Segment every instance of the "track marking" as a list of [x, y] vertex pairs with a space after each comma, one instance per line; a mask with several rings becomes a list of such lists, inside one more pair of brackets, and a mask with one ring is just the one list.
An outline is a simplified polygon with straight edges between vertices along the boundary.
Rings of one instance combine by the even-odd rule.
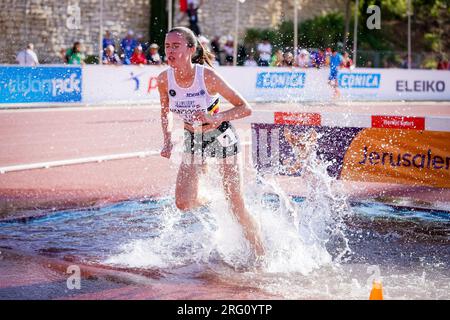
[[[100, 163], [105, 161], [118, 160], [133, 158], [143, 158], [151, 156], [159, 155], [161, 151], [141, 151], [139, 152], [125, 153], [96, 156], [80, 158], [59, 160], [53, 161], [24, 164], [0, 167], [0, 174], [4, 174], [8, 172], [12, 172], [29, 170], [38, 169], [46, 169], [54, 167], [91, 163], [95, 162]], [[245, 142], [240, 144], [243, 146], [251, 145], [251, 142]]]
[[125, 159], [138, 157], [141, 158], [159, 154], [159, 151], [142, 151], [140, 152], [126, 153], [105, 155], [71, 159], [67, 159], [54, 161], [25, 164], [0, 167], [0, 173], [3, 174], [8, 172], [19, 171], [48, 168], [68, 165], [72, 165], [88, 163], [97, 162], [99, 163], [104, 161]]

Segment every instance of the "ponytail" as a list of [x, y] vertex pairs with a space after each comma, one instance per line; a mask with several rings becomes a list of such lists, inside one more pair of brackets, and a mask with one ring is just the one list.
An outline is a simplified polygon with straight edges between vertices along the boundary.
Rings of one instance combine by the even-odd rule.
[[212, 67], [212, 60], [214, 59], [214, 55], [213, 54], [209, 52], [209, 50], [204, 47], [199, 40], [197, 36], [196, 38], [197, 43], [196, 47], [196, 51], [192, 58], [192, 63], [197, 63], [203, 65], [205, 64], [211, 67]]

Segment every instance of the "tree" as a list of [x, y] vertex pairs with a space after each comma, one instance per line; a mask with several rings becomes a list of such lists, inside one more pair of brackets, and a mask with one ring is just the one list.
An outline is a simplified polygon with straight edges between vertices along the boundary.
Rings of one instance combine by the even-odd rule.
[[424, 39], [425, 43], [430, 50], [440, 53], [449, 53], [450, 47], [450, 41], [448, 36], [450, 32], [450, 0], [413, 0], [414, 14], [414, 23], [425, 30]]

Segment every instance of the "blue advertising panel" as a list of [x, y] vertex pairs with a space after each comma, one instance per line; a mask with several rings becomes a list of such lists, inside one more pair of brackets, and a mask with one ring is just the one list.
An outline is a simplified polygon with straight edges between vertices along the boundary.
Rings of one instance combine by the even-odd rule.
[[0, 66], [0, 103], [31, 103], [54, 102], [80, 102], [82, 98], [82, 72], [81, 67], [69, 67], [65, 66], [57, 67], [29, 67], [7, 66]]

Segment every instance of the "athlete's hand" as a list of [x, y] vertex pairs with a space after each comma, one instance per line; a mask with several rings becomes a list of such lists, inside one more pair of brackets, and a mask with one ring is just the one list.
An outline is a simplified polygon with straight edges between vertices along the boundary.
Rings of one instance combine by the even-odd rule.
[[193, 115], [195, 120], [204, 125], [200, 128], [203, 132], [207, 132], [217, 128], [223, 121], [219, 114], [213, 116], [213, 115], [199, 111], [200, 112], [195, 112]]
[[171, 155], [171, 153], [173, 146], [172, 142], [166, 142], [163, 147], [160, 154], [161, 154], [161, 156], [169, 159]]

